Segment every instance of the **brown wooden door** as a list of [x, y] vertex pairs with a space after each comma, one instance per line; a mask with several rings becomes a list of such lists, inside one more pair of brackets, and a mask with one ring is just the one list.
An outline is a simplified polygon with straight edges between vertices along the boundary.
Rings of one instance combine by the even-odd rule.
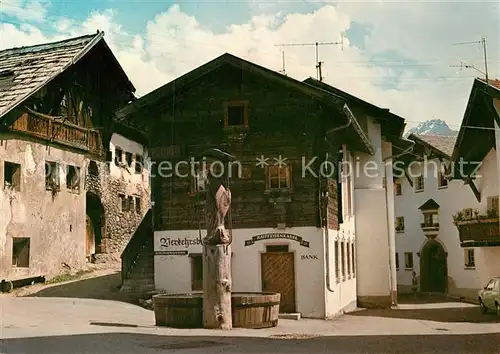
[[93, 225], [92, 220], [89, 215], [86, 215], [86, 233], [85, 244], [86, 248], [85, 253], [86, 257], [87, 257], [91, 256], [92, 252], [92, 248], [94, 241], [94, 229]]
[[273, 252], [271, 253], [262, 253], [261, 258], [262, 286], [262, 291], [267, 292], [275, 292], [281, 294], [280, 301], [280, 313], [293, 313], [296, 311], [295, 298], [295, 283], [294, 260], [294, 253], [288, 252]]

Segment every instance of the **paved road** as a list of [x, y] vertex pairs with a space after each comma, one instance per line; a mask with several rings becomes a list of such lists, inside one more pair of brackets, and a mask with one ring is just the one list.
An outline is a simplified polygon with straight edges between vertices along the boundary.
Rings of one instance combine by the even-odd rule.
[[500, 319], [493, 315], [481, 316], [475, 307], [455, 303], [419, 305], [403, 305], [398, 310], [361, 310], [330, 321], [308, 320], [281, 320], [277, 328], [262, 330], [247, 330], [237, 329], [225, 332], [202, 330], [179, 330], [155, 327], [152, 312], [130, 304], [103, 300], [68, 298], [18, 298], [0, 295], [0, 353], [177, 353], [181, 354], [242, 353], [268, 354], [275, 353], [482, 353], [500, 353]]

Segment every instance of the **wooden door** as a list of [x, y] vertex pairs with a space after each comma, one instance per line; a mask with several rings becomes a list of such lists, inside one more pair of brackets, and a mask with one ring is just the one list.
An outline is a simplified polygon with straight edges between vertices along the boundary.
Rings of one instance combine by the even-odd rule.
[[88, 215], [86, 215], [86, 228], [85, 249], [85, 253], [86, 257], [92, 256], [91, 255], [94, 242], [94, 229], [91, 217]]
[[280, 313], [293, 313], [296, 311], [295, 296], [295, 282], [294, 259], [294, 253], [288, 252], [274, 252], [270, 253], [262, 253], [261, 258], [261, 262], [262, 292], [275, 292], [281, 294], [280, 301]]

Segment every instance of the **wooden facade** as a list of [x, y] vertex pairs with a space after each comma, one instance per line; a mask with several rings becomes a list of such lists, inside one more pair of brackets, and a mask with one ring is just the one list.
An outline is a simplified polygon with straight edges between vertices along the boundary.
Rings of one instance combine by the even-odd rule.
[[[154, 166], [155, 230], [186, 230], [204, 228], [203, 209], [204, 192], [192, 176], [176, 177], [176, 164], [189, 161], [209, 148], [219, 148], [235, 156], [237, 161], [232, 166], [229, 186], [233, 193], [232, 207], [230, 220], [232, 228], [276, 227], [324, 226], [327, 208], [330, 229], [339, 229], [339, 202], [337, 173], [322, 179], [318, 178], [320, 166], [327, 154], [334, 165], [342, 155], [339, 150], [346, 139], [325, 143], [327, 130], [345, 124], [346, 118], [341, 108], [343, 101], [330, 94], [263, 68], [257, 72], [246, 67], [224, 64], [203, 73], [188, 81], [181, 78], [147, 95], [136, 112], [127, 114], [127, 123], [135, 126], [149, 135]], [[177, 172], [188, 175], [190, 167], [185, 163]], [[268, 165], [259, 167], [258, 162], [263, 156]], [[280, 157], [284, 160], [281, 169], [278, 163]], [[148, 96], [156, 98], [148, 104]], [[319, 198], [327, 192], [328, 198]], [[167, 170], [172, 176], [165, 176]]]

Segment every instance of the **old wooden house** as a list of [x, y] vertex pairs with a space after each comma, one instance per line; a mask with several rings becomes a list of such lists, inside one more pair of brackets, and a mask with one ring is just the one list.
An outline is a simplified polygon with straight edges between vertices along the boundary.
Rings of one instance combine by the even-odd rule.
[[[97, 33], [58, 42], [0, 50], [0, 279], [14, 280], [31, 276], [53, 276], [61, 272], [82, 269], [87, 261], [96, 260], [98, 254], [114, 255], [117, 259], [149, 207], [149, 174], [143, 165], [147, 157], [147, 143], [143, 134], [114, 120], [115, 110], [133, 100], [135, 89], [103, 38], [104, 32]], [[121, 147], [120, 157], [113, 153], [115, 147]]]
[[[155, 287], [166, 291], [181, 293], [202, 290], [201, 237], [205, 235], [204, 198], [206, 179], [203, 168], [203, 152], [209, 148], [219, 148], [235, 156], [236, 160], [227, 172], [233, 197], [228, 226], [232, 231], [232, 261], [233, 291], [275, 291], [281, 293], [281, 312], [301, 312], [304, 317], [325, 318], [356, 306], [356, 300], [364, 304], [391, 306], [391, 286], [388, 265], [393, 257], [387, 248], [393, 221], [392, 203], [387, 203], [385, 177], [384, 159], [390, 159], [393, 141], [400, 142], [405, 120], [382, 109], [314, 80], [301, 82], [229, 54], [224, 54], [128, 105], [116, 114], [119, 118], [145, 132], [150, 141], [153, 164], [154, 236]], [[356, 162], [375, 164], [377, 173], [371, 177], [348, 170]], [[153, 256], [152, 251], [135, 255], [137, 265]], [[214, 161], [205, 171], [216, 172]], [[342, 164], [345, 172], [338, 178]]]

